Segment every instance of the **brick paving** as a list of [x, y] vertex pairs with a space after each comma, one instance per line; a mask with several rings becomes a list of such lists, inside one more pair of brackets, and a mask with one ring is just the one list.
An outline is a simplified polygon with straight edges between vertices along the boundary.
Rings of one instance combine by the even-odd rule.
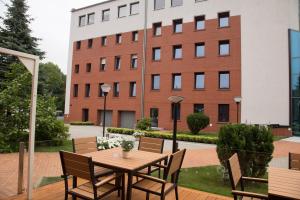
[[[9, 196], [15, 195], [17, 190], [18, 154], [14, 153], [10, 154], [0, 154], [0, 199], [4, 199]], [[37, 186], [42, 177], [60, 176], [62, 172], [58, 153], [36, 153], [35, 156], [34, 182]], [[188, 149], [185, 160], [183, 164], [183, 168], [204, 166], [213, 165], [218, 165], [219, 163], [215, 148], [210, 146], [206, 148], [196, 149]], [[275, 145], [274, 158], [283, 158], [286, 160], [289, 151], [300, 153], [300, 143], [289, 142], [285, 141], [278, 141], [274, 143]], [[24, 180], [26, 180], [27, 174], [27, 155], [25, 155], [25, 163]]]

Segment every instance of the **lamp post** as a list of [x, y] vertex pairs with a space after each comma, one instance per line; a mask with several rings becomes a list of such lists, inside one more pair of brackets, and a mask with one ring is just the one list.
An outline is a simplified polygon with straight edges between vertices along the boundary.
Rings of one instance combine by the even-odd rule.
[[173, 144], [172, 151], [174, 154], [177, 150], [176, 133], [177, 135], [177, 116], [179, 104], [183, 101], [184, 98], [180, 96], [172, 96], [167, 99], [174, 105], [173, 114]]
[[108, 84], [103, 84], [102, 86], [101, 84], [101, 89], [104, 95], [104, 109], [103, 113], [104, 111], [103, 116], [103, 137], [105, 137], [105, 128], [106, 118], [105, 120], [106, 116], [106, 98], [108, 94], [111, 89], [111, 86]]
[[235, 99], [234, 100], [237, 106], [237, 123], [239, 123], [239, 108], [242, 98], [243, 97], [238, 96], [233, 98]]

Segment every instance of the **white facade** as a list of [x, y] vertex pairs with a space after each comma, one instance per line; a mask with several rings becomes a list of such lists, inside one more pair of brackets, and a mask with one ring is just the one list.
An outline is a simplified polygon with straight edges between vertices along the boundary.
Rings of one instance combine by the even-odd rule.
[[[172, 20], [179, 18], [183, 18], [183, 23], [192, 22], [195, 16], [201, 15], [205, 15], [207, 19], [216, 19], [219, 12], [230, 11], [231, 16], [241, 15], [241, 32], [242, 64], [241, 68], [242, 74], [242, 86], [241, 121], [245, 123], [262, 124], [272, 124], [289, 125], [289, 66], [288, 29], [299, 30], [299, 0], [208, 0], [200, 2], [196, 2], [193, 0], [183, 0], [183, 6], [171, 7], [171, 0], [165, 0], [165, 8], [160, 10], [154, 10], [154, 0], [146, 0], [140, 1], [139, 8], [140, 10], [138, 15], [129, 16], [129, 5], [138, 0], [112, 0], [105, 3], [101, 3], [81, 9], [75, 10], [72, 13], [67, 85], [65, 114], [69, 114], [70, 96], [72, 65], [72, 58], [73, 42], [92, 38], [144, 29], [145, 11], [145, 2], [147, 2], [147, 28], [151, 28], [153, 23], [158, 22], [162, 22], [162, 26], [172, 25]], [[79, 16], [84, 15], [95, 12], [95, 24], [79, 27]], [[127, 4], [128, 15], [122, 18], [118, 18], [118, 6]], [[102, 10], [110, 9], [110, 20], [106, 22], [101, 21]]]

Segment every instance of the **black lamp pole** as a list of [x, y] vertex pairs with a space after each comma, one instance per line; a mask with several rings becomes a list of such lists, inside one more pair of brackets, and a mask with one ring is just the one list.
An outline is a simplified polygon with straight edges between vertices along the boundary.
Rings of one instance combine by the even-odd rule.
[[108, 94], [108, 92], [103, 92], [104, 94], [104, 106], [103, 121], [103, 137], [105, 137], [105, 130], [106, 116], [106, 98]]
[[237, 108], [237, 123], [239, 123], [239, 108], [240, 102], [236, 102]]
[[173, 144], [172, 151], [174, 154], [177, 150], [177, 141], [176, 143], [177, 137], [177, 117], [178, 107], [179, 103], [174, 103], [173, 106], [174, 104], [173, 117]]

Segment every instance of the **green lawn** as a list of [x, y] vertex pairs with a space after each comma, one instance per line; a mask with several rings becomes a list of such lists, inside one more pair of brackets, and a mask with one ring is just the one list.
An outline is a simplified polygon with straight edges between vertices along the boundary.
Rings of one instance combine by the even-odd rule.
[[61, 150], [68, 151], [73, 151], [72, 145], [72, 141], [70, 140], [66, 140], [68, 141], [65, 141], [63, 145], [59, 146], [51, 145], [52, 144], [45, 145], [47, 144], [43, 145], [38, 145], [35, 147], [35, 151], [38, 152], [57, 152]]
[[37, 187], [41, 187], [47, 185], [55, 183], [59, 181], [61, 181], [64, 179], [60, 177], [43, 177], [41, 181], [38, 185]]
[[[221, 172], [218, 171], [218, 166], [209, 166], [205, 167], [191, 168], [186, 169], [182, 169], [179, 180], [179, 185], [185, 187], [198, 190], [216, 194], [228, 196], [231, 196], [231, 187], [229, 182], [225, 182], [223, 181]], [[263, 184], [249, 184], [246, 186], [246, 190], [249, 191], [263, 193], [267, 194], [267, 185]]]

